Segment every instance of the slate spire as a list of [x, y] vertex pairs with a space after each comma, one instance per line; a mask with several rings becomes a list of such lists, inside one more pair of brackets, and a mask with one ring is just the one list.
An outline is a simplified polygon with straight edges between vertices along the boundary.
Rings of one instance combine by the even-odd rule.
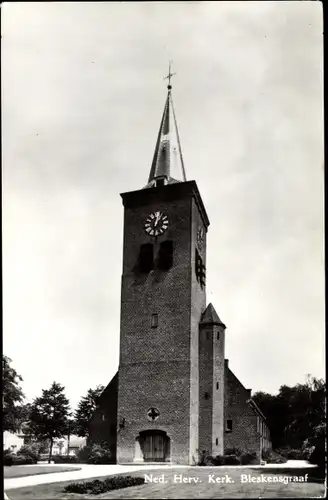
[[171, 73], [171, 63], [169, 69], [169, 74], [164, 78], [169, 80], [167, 87], [168, 91], [163, 114], [158, 134], [156, 145], [149, 177], [147, 187], [154, 187], [157, 185], [169, 184], [177, 182], [185, 182], [186, 178], [182, 153], [172, 96], [172, 92], [171, 77], [176, 73]]

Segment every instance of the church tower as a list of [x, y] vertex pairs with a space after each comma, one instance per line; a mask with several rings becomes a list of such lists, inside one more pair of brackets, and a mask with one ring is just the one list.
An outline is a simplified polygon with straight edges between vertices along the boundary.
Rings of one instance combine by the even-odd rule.
[[[200, 324], [206, 308], [206, 237], [209, 221], [195, 181], [187, 181], [172, 98], [171, 75], [169, 71], [168, 91], [147, 185], [138, 191], [123, 193], [124, 220], [123, 265], [121, 296], [120, 353], [118, 384], [117, 437], [117, 462], [122, 464], [144, 462], [168, 462], [184, 464], [194, 464], [198, 458], [200, 421], [200, 399], [199, 358], [202, 353], [200, 349]], [[203, 329], [217, 335], [223, 325], [207, 325], [206, 318]]]
[[225, 356], [225, 327], [211, 303], [206, 305], [206, 238], [209, 221], [195, 181], [187, 181], [174, 109], [170, 80], [173, 74], [169, 71], [168, 91], [147, 184], [139, 190], [121, 194], [124, 207], [123, 267], [121, 287], [120, 356], [118, 371], [98, 398], [95, 410], [89, 422], [89, 444], [97, 443], [109, 451], [112, 461], [121, 464], [163, 462], [196, 466], [200, 457], [223, 455], [226, 451], [236, 447], [254, 453], [259, 464], [262, 451], [271, 447], [270, 433], [264, 415], [251, 397], [251, 390], [246, 388], [231, 370]]

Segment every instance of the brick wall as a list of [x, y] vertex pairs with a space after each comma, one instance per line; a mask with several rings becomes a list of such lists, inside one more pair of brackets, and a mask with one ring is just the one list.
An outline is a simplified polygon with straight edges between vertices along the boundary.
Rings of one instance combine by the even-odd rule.
[[[191, 305], [191, 319], [190, 330], [191, 334], [190, 353], [190, 363], [191, 367], [190, 380], [191, 387], [190, 394], [190, 444], [189, 463], [198, 462], [199, 452], [199, 441], [200, 398], [201, 396], [199, 392], [201, 371], [199, 356], [200, 352], [199, 349], [200, 336], [199, 327], [200, 320], [206, 306], [206, 287], [202, 286], [197, 279], [195, 269], [196, 247], [206, 267], [206, 239], [207, 225], [203, 218], [195, 199], [192, 199], [191, 226], [191, 232], [190, 236], [191, 242]], [[197, 233], [199, 228], [204, 229], [204, 240], [201, 246], [197, 242]]]
[[[125, 207], [122, 289], [121, 300], [121, 326], [118, 405], [118, 422], [124, 419], [125, 427], [118, 435], [118, 463], [129, 463], [134, 460], [136, 452], [136, 441], [141, 431], [152, 429], [166, 431], [171, 441], [171, 460], [176, 463], [192, 463], [198, 443], [198, 324], [205, 301], [205, 292], [195, 288], [193, 281], [193, 249], [195, 236], [193, 232], [194, 195], [191, 189], [193, 182], [175, 185], [122, 195]], [[160, 242], [166, 240], [172, 240], [174, 245], [174, 258], [173, 267], [167, 271], [154, 270], [142, 275], [136, 271], [140, 245], [152, 241], [156, 255]], [[158, 210], [165, 213], [170, 221], [166, 232], [155, 241], [144, 232], [144, 224], [149, 214]], [[160, 416], [154, 423], [147, 420], [147, 410], [152, 407], [158, 408]], [[151, 328], [151, 314], [158, 314], [158, 328]]]
[[225, 345], [225, 327], [222, 325], [215, 325], [213, 333], [213, 407], [212, 411], [213, 415], [212, 442], [212, 456], [221, 455], [224, 453], [224, 406], [225, 384], [225, 365], [224, 361]]
[[199, 381], [200, 393], [199, 398], [200, 402], [199, 415], [199, 449], [202, 453], [204, 451], [214, 456], [223, 454], [224, 450], [224, 387], [225, 383], [224, 374], [224, 357], [225, 329], [224, 325], [220, 325], [213, 323], [201, 323], [200, 328], [199, 363]]
[[199, 450], [202, 454], [205, 450], [208, 454], [212, 455], [212, 433], [213, 423], [212, 419], [213, 399], [213, 338], [215, 338], [215, 325], [200, 325], [199, 338]]
[[[117, 445], [117, 459], [119, 463], [130, 463], [142, 459], [138, 442], [140, 432], [152, 430], [165, 432], [169, 438], [170, 459], [173, 463], [192, 464], [198, 460], [198, 451], [206, 450], [213, 455], [223, 454], [224, 449], [236, 447], [257, 452], [259, 457], [263, 448], [270, 447], [270, 437], [263, 417], [256, 405], [249, 403], [251, 394], [233, 374], [224, 358], [225, 328], [222, 323], [199, 325], [206, 306], [205, 288], [197, 280], [195, 270], [195, 258], [196, 246], [206, 266], [206, 239], [201, 247], [197, 242], [197, 232], [200, 226], [204, 228], [206, 233], [209, 222], [195, 183], [191, 182], [123, 194], [124, 210], [123, 271], [122, 278], [120, 356], [119, 372], [103, 392], [91, 424], [91, 434], [94, 441], [107, 441], [114, 449]], [[137, 266], [141, 244], [153, 243], [155, 259], [161, 242], [170, 239], [174, 247], [173, 267], [165, 272], [156, 268], [141, 275]], [[165, 233], [154, 240], [145, 233], [144, 224], [150, 213], [158, 210], [165, 213], [170, 221]], [[146, 414], [151, 407], [159, 410], [159, 419], [150, 422]], [[151, 322], [152, 314], [158, 314], [158, 324], [154, 329]], [[226, 426], [227, 419], [232, 420], [232, 430], [228, 433]]]
[[250, 403], [250, 404], [253, 410], [256, 413], [257, 417], [257, 432], [260, 436], [260, 440], [261, 448], [262, 451], [267, 450], [272, 448], [271, 438], [270, 435], [270, 431], [266, 423], [265, 417], [259, 409], [253, 400]]
[[225, 426], [226, 428], [227, 420], [232, 420], [232, 431], [230, 432], [225, 428], [224, 441], [224, 449], [237, 447], [243, 450], [256, 451], [259, 460], [261, 453], [261, 445], [260, 434], [257, 429], [258, 416], [248, 403], [250, 396], [250, 392], [241, 383], [228, 367], [228, 360], [226, 360], [225, 373]]
[[117, 433], [117, 403], [118, 381], [118, 374], [117, 372], [100, 396], [97, 402], [97, 407], [89, 423], [90, 435], [88, 442], [100, 443], [104, 442], [108, 443], [112, 453], [114, 463], [116, 460]]

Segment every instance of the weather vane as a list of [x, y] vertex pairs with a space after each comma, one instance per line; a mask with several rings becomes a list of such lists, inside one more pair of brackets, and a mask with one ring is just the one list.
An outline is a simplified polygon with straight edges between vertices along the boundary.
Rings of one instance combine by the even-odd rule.
[[163, 80], [168, 79], [168, 84], [167, 88], [170, 90], [172, 88], [171, 85], [171, 77], [177, 73], [171, 73], [171, 65], [172, 61], [170, 61], [169, 64], [169, 72], [167, 76], [163, 78], [165, 79]]

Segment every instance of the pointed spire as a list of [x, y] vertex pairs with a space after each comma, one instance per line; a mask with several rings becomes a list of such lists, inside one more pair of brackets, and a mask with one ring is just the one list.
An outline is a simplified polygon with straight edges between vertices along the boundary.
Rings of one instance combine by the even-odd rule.
[[203, 314], [201, 319], [200, 324], [215, 324], [220, 325], [226, 328], [224, 324], [220, 319], [212, 303], [210, 303], [207, 307]]
[[172, 90], [171, 77], [176, 74], [171, 72], [171, 62], [169, 68], [169, 74], [163, 79], [168, 79], [168, 83], [167, 87], [168, 91], [155, 149], [153, 160], [148, 181], [147, 187], [154, 187], [158, 184], [169, 184], [179, 182], [185, 182], [186, 178], [180, 142], [171, 91]]

